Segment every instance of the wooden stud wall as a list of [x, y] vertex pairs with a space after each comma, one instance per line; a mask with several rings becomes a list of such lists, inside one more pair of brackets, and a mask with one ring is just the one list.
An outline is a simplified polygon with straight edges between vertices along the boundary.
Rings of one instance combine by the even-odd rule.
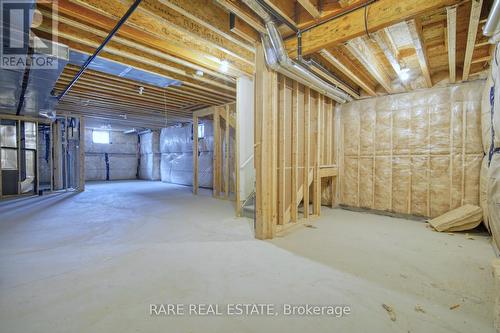
[[[306, 221], [312, 216], [319, 216], [322, 199], [325, 204], [334, 205], [336, 194], [332, 195], [337, 181], [337, 161], [335, 133], [336, 121], [334, 101], [284, 76], [268, 70], [264, 62], [260, 46], [257, 51], [256, 95], [255, 120], [255, 141], [256, 193], [256, 237], [260, 239], [270, 238]], [[312, 211], [308, 205], [312, 202]], [[329, 193], [328, 197], [322, 193]]]
[[[214, 135], [213, 146], [213, 196], [221, 199], [234, 200], [237, 187], [236, 160], [237, 149], [236, 142], [236, 107], [235, 103], [230, 103], [222, 106], [212, 107], [194, 112], [193, 115], [193, 138], [198, 138], [198, 126], [200, 117], [212, 117]], [[198, 155], [193, 153], [193, 165], [194, 169], [193, 176], [193, 193], [198, 194]], [[198, 151], [198, 144], [197, 140], [193, 140], [193, 152]]]

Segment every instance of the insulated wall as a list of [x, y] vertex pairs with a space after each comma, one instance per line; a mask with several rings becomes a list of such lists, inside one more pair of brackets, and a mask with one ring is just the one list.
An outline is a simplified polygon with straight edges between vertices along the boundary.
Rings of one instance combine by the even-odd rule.
[[146, 180], [160, 180], [160, 164], [161, 156], [160, 151], [159, 132], [153, 131], [148, 133], [140, 134], [140, 153], [139, 178]]
[[93, 129], [85, 129], [85, 180], [124, 180], [137, 178], [138, 158], [138, 138], [137, 134], [125, 134], [120, 131], [110, 131], [110, 144], [103, 144], [93, 143], [92, 134]]
[[465, 204], [479, 204], [479, 179], [483, 153], [481, 133], [481, 94], [484, 84], [482, 80], [448, 87], [428, 89], [410, 93], [385, 96], [352, 102], [341, 106], [343, 161], [341, 171], [340, 201], [342, 205], [429, 217], [435, 217]]
[[485, 154], [481, 177], [481, 204], [483, 211], [485, 223], [489, 229], [493, 237], [497, 250], [500, 249], [500, 104], [500, 74], [498, 66], [500, 59], [500, 51], [497, 43], [495, 51], [494, 58], [491, 62], [491, 70], [489, 78], [483, 92], [482, 113], [482, 118], [483, 146]]
[[[181, 126], [173, 126], [162, 129], [160, 136], [160, 141], [161, 163], [160, 167], [161, 181], [183, 185], [193, 186], [193, 149], [192, 124]], [[204, 130], [205, 134], [203, 138], [199, 140], [199, 187], [212, 188], [213, 141], [213, 137], [212, 122], [208, 120], [199, 121], [204, 124]]]

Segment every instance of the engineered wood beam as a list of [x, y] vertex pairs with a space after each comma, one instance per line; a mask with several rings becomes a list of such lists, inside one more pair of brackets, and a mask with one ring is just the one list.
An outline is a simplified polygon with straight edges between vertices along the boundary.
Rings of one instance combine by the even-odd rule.
[[360, 61], [367, 70], [388, 93], [392, 93], [394, 92], [391, 86], [391, 81], [390, 77], [386, 74], [385, 70], [381, 66], [373, 51], [366, 41], [361, 37], [357, 38], [349, 41], [346, 45], [347, 49]]
[[467, 38], [466, 50], [464, 60], [462, 81], [466, 81], [468, 79], [470, 72], [471, 65], [477, 34], [482, 5], [483, 0], [472, 0], [471, 5], [471, 9], [468, 29]]
[[447, 48], [448, 52], [449, 74], [449, 83], [455, 83], [456, 79], [456, 20], [457, 10], [456, 5], [452, 7], [447, 7]]
[[261, 33], [265, 33], [266, 29], [262, 21], [253, 11], [240, 1], [236, 0], [213, 0], [218, 4], [229, 12], [234, 14], [256, 30]]
[[[366, 33], [365, 20], [365, 11], [363, 7], [335, 19], [331, 20], [302, 33], [302, 54], [307, 55], [360, 36]], [[369, 5], [367, 9], [367, 18], [368, 32], [374, 32], [399, 22], [413, 18], [426, 12], [442, 8], [459, 3], [459, 0], [414, 0], [410, 1], [392, 0], [379, 0]], [[297, 39], [293, 36], [285, 41], [285, 46], [291, 58], [296, 58], [297, 54]]]
[[338, 54], [335, 56], [330, 52], [324, 49], [319, 52], [322, 57], [328, 62], [340, 71], [350, 78], [371, 96], [376, 96], [375, 87], [373, 87], [367, 83], [361, 78], [352, 71], [346, 64], [350, 63], [347, 57]]
[[415, 49], [417, 57], [423, 77], [425, 78], [426, 84], [428, 88], [432, 87], [432, 80], [430, 74], [427, 56], [425, 52], [425, 47], [423, 44], [422, 29], [421, 25], [418, 20], [411, 20], [406, 23], [410, 32]]
[[239, 17], [232, 13], [230, 13], [230, 30], [235, 34], [246, 40], [250, 43], [254, 44], [259, 41], [260, 37], [259, 32], [249, 25]]
[[[244, 39], [239, 36], [234, 34], [230, 28], [230, 19], [225, 10], [218, 6], [211, 0], [186, 1], [184, 0], [158, 0], [164, 5], [172, 9], [181, 14], [188, 19], [193, 21], [222, 36], [248, 50], [255, 52], [255, 48], [253, 45], [249, 45]], [[146, 0], [149, 2], [152, 0]]]
[[319, 19], [320, 17], [320, 12], [316, 6], [311, 0], [297, 0], [298, 3], [315, 19]]

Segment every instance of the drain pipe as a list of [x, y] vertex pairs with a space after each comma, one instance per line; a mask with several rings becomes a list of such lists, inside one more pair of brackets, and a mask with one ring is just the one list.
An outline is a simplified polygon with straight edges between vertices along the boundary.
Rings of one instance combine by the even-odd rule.
[[267, 34], [262, 34], [261, 37], [264, 48], [265, 58], [267, 64], [272, 70], [276, 71], [309, 87], [331, 98], [340, 103], [345, 103], [352, 100], [351, 96], [339, 89], [327, 83], [319, 78], [304, 66], [290, 59], [284, 47], [282, 38], [270, 14], [255, 0], [241, 0], [248, 6], [259, 16], [264, 20], [266, 24]]

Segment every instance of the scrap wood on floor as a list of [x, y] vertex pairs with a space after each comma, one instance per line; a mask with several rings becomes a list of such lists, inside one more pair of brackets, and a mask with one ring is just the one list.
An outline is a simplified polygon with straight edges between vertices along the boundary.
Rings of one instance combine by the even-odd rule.
[[441, 232], [445, 231], [452, 232], [470, 230], [475, 228], [481, 223], [483, 215], [480, 207], [474, 205], [466, 204], [466, 205], [450, 211], [440, 216], [435, 218], [428, 221], [431, 226], [437, 231]]

